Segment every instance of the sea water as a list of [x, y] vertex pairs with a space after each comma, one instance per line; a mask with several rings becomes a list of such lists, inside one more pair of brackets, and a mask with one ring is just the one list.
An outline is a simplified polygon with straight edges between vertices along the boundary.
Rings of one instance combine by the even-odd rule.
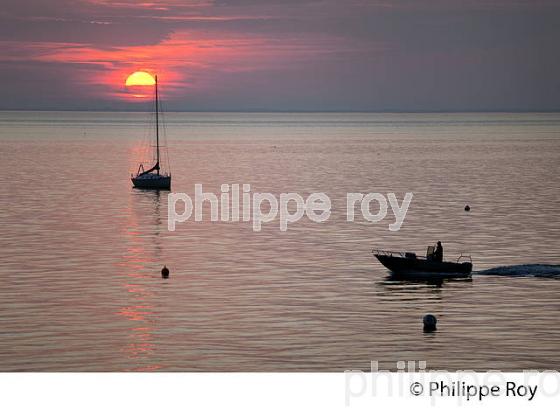
[[[368, 370], [374, 360], [383, 369], [397, 370], [397, 361], [425, 361], [428, 369], [515, 370], [560, 368], [557, 343], [560, 338], [560, 194], [560, 114], [364, 114], [166, 113], [165, 122], [174, 193], [193, 194], [196, 183], [217, 194], [223, 184], [250, 184], [255, 192], [309, 194], [321, 191], [331, 199], [332, 211], [329, 220], [319, 224], [304, 218], [282, 232], [276, 223], [263, 223], [260, 232], [253, 231], [251, 222], [188, 221], [169, 232], [167, 193], [133, 190], [130, 177], [142, 155], [142, 141], [151, 136], [144, 113], [28, 112], [0, 112], [0, 150], [3, 173], [0, 206], [0, 371], [317, 371]], [[372, 249], [406, 250], [421, 255], [438, 240], [443, 242], [445, 259], [454, 260], [463, 252], [472, 256], [475, 272], [471, 280], [436, 283], [395, 281], [373, 257]], [[345, 211], [347, 193], [414, 194], [400, 230], [391, 232], [387, 223], [372, 223], [360, 217], [349, 223]], [[428, 313], [438, 316], [438, 332], [424, 334], [421, 317]], [[163, 264], [171, 269], [169, 280], [160, 279]]]

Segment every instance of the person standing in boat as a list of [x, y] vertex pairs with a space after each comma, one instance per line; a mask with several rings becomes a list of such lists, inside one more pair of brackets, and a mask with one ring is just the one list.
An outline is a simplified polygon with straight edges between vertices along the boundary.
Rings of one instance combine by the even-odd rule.
[[443, 247], [440, 240], [439, 242], [438, 240], [436, 248], [434, 252], [434, 260], [438, 262], [442, 262], [443, 260]]

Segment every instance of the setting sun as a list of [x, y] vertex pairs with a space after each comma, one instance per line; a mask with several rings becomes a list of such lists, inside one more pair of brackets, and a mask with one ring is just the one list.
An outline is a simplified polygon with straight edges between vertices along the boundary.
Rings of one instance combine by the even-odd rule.
[[155, 80], [153, 76], [146, 72], [142, 71], [138, 71], [133, 73], [127, 77], [125, 85], [128, 86], [150, 86], [155, 84]]

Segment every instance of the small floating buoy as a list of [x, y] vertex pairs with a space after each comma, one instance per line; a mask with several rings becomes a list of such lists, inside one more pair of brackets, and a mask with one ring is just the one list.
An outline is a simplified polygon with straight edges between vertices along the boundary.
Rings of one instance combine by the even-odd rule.
[[167, 279], [169, 276], [169, 270], [164, 264], [164, 266], [161, 271], [162, 278]]
[[424, 332], [431, 332], [436, 330], [437, 319], [434, 315], [430, 314], [428, 314], [423, 317]]
[[470, 211], [470, 206], [467, 204], [464, 209], [467, 213], [468, 212]]

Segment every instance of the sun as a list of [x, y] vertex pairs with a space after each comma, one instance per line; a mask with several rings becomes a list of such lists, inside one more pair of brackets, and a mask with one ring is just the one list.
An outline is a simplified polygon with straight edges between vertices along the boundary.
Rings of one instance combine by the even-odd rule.
[[136, 71], [128, 76], [125, 83], [126, 86], [150, 86], [155, 84], [155, 80], [153, 76], [147, 72], [141, 71]]

